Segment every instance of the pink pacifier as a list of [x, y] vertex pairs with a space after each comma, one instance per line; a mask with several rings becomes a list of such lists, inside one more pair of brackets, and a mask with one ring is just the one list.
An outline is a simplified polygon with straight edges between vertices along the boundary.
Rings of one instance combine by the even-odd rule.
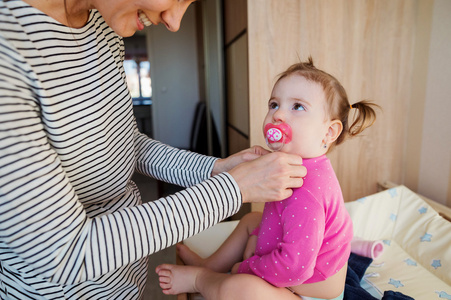
[[282, 149], [284, 145], [291, 142], [292, 132], [291, 128], [287, 123], [283, 123], [276, 125], [269, 123], [264, 126], [265, 138], [266, 142], [269, 148], [274, 151], [278, 151]]

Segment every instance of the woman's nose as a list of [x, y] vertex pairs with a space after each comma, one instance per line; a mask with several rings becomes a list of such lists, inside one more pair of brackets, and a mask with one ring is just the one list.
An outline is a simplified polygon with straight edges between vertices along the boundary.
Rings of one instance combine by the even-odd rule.
[[189, 6], [189, 2], [188, 4], [187, 1], [182, 1], [184, 2], [179, 2], [179, 4], [175, 6], [170, 9], [163, 12], [162, 14], [162, 18], [168, 30], [173, 31], [171, 32], [176, 32], [179, 30], [181, 21], [186, 11]]

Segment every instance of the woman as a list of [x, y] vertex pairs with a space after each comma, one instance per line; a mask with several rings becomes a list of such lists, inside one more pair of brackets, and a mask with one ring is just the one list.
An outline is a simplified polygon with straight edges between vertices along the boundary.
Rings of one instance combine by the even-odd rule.
[[[291, 188], [300, 187], [306, 171], [299, 156], [276, 153], [269, 154], [257, 146], [224, 159], [218, 159], [172, 148], [153, 140], [138, 132], [132, 111], [132, 102], [126, 86], [123, 65], [124, 48], [121, 37], [129, 36], [146, 25], [163, 23], [170, 31], [177, 31], [182, 17], [192, 0], [105, 1], [51, 0], [3, 0], [0, 5], [0, 288], [0, 299], [139, 299], [146, 280], [147, 256], [201, 231], [236, 212], [243, 202], [264, 202], [284, 199], [293, 193]], [[171, 196], [143, 204], [137, 188], [130, 178], [135, 170], [158, 179], [190, 188]]]

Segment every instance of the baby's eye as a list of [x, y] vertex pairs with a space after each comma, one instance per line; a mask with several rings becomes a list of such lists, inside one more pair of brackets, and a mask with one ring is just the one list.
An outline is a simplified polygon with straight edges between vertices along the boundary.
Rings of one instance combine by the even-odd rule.
[[269, 105], [269, 109], [277, 109], [279, 107], [277, 103], [275, 102], [270, 102]]
[[302, 105], [298, 103], [297, 103], [293, 105], [293, 109], [296, 110], [300, 111], [305, 110], [305, 107]]

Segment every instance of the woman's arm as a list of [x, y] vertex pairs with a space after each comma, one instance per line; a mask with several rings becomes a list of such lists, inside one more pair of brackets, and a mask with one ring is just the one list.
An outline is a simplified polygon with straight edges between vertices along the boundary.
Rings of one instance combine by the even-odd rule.
[[[0, 162], [2, 182], [0, 186], [0, 242], [3, 246], [0, 255], [14, 259], [14, 268], [24, 269], [49, 281], [61, 284], [72, 284], [93, 278], [111, 271], [176, 243], [207, 228], [238, 211], [241, 205], [241, 199], [238, 187], [229, 174], [221, 174], [189, 189], [163, 199], [93, 218], [88, 217], [85, 210], [59, 162], [58, 157], [45, 141], [42, 129], [26, 135], [20, 135], [12, 127], [7, 130], [1, 130], [0, 139], [4, 142], [0, 151]], [[17, 124], [15, 117], [22, 116], [21, 126], [32, 127], [39, 119], [23, 110], [19, 113], [14, 113], [19, 107], [15, 105], [7, 107], [0, 105], [0, 113], [11, 114], [11, 122], [3, 122], [5, 126]], [[42, 138], [33, 139], [42, 132]]]
[[135, 155], [137, 160], [136, 167], [137, 171], [141, 173], [157, 179], [184, 187], [188, 187], [201, 182], [210, 177], [217, 158], [207, 156], [185, 150], [178, 149], [149, 138], [135, 129]]
[[[172, 196], [139, 206], [124, 208], [112, 213], [106, 210], [94, 217], [89, 217], [80, 197], [61, 162], [62, 158], [49, 142], [38, 97], [38, 83], [25, 61], [7, 42], [0, 40], [0, 47], [6, 50], [0, 52], [0, 141], [0, 255], [4, 268], [14, 273], [26, 270], [28, 276], [35, 276], [48, 281], [65, 285], [84, 281], [112, 271], [184, 239], [237, 212], [242, 203], [239, 187], [229, 174], [223, 173]], [[106, 202], [120, 198], [123, 203], [137, 203], [136, 191], [125, 185], [122, 191], [113, 191], [98, 185], [98, 194]], [[115, 177], [107, 177], [100, 173], [99, 179], [125, 177], [129, 175], [106, 170]], [[96, 199], [83, 199], [89, 203], [96, 203]], [[81, 168], [89, 170], [89, 165], [81, 164]], [[89, 186], [80, 191], [86, 192]]]
[[304, 177], [307, 173], [306, 169], [302, 164], [302, 158], [296, 155], [278, 152], [272, 153], [258, 146], [247, 149], [223, 159], [219, 159], [172, 147], [151, 139], [135, 130], [135, 151], [137, 159], [137, 170], [142, 173], [167, 182], [187, 187], [200, 182], [214, 175], [227, 171], [234, 179], [238, 185], [244, 202], [263, 202], [281, 200], [289, 197], [292, 193], [292, 189], [302, 186]]

